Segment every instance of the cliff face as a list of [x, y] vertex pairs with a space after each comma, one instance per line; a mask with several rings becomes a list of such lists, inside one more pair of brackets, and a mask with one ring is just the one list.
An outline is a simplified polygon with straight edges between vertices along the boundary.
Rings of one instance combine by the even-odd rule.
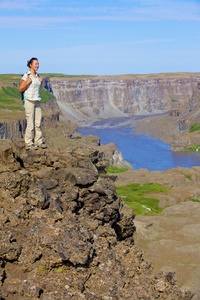
[[127, 113], [137, 115], [162, 113], [178, 107], [188, 106], [194, 90], [197, 85], [197, 83], [200, 79], [200, 75], [190, 74], [183, 75], [171, 76], [165, 77], [163, 76], [155, 75], [155, 79], [153, 75], [133, 77], [129, 76], [114, 77], [99, 77], [84, 79], [74, 79], [52, 78], [46, 81], [45, 86], [48, 90], [53, 92], [57, 99], [59, 105], [63, 114], [72, 119], [87, 119], [88, 117], [101, 118], [121, 116]]
[[190, 146], [196, 145], [200, 145], [200, 139], [199, 130], [197, 130], [189, 134], [188, 133], [191, 129], [193, 124], [200, 124], [200, 82], [199, 82], [196, 87], [189, 102], [189, 107], [188, 109], [178, 120], [179, 131], [174, 133], [171, 148], [173, 150], [181, 150]]
[[[168, 116], [164, 115], [162, 116], [158, 115], [146, 116], [144, 118], [133, 121], [132, 125], [134, 128], [134, 133], [139, 135], [144, 134], [157, 139], [161, 140], [166, 143], [171, 144], [171, 151], [178, 151], [186, 149], [193, 146], [198, 146], [200, 143], [200, 137], [199, 130], [197, 125], [200, 124], [200, 83], [197, 83], [195, 88], [189, 101], [187, 106], [183, 107], [175, 108], [169, 111]], [[192, 125], [196, 125], [196, 130], [191, 131]]]
[[181, 292], [177, 288], [173, 272], [165, 274], [153, 275], [151, 267], [144, 259], [142, 250], [135, 246], [133, 236], [135, 230], [134, 221], [135, 214], [116, 194], [113, 178], [105, 174], [104, 167], [97, 151], [90, 148], [74, 147], [58, 150], [51, 148], [51, 150], [25, 150], [23, 140], [16, 140], [11, 144], [6, 141], [1, 141], [0, 148], [0, 193], [1, 197], [0, 210], [0, 271], [1, 299], [40, 299], [47, 300], [56, 299], [153, 299], [165, 299], [190, 300], [194, 296], [189, 292]]
[[25, 119], [18, 119], [20, 120], [9, 122], [0, 122], [0, 139], [12, 139], [19, 138], [23, 137], [23, 135], [25, 131], [26, 126], [26, 122]]
[[200, 81], [197, 85], [197, 86], [194, 91], [190, 101], [190, 111], [193, 111], [198, 108], [199, 110], [200, 106]]

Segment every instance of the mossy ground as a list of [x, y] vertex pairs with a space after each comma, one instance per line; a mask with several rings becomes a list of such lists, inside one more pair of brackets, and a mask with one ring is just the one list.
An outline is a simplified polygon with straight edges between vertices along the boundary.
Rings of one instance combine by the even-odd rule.
[[0, 109], [15, 110], [23, 110], [22, 102], [20, 103], [19, 101], [21, 96], [19, 92], [17, 87], [12, 87], [8, 86], [6, 87], [2, 87], [0, 90]]
[[107, 174], [120, 173], [122, 173], [128, 170], [127, 168], [118, 168], [111, 165], [108, 167]]
[[0, 82], [20, 82], [21, 78], [21, 75], [19, 74], [0, 74]]
[[123, 200], [125, 202], [134, 210], [136, 214], [140, 214], [142, 215], [146, 214], [159, 213], [164, 209], [159, 208], [159, 199], [151, 197], [147, 197], [149, 196], [146, 194], [154, 193], [158, 193], [166, 191], [168, 188], [162, 186], [162, 185], [155, 183], [147, 183], [142, 185], [138, 183], [134, 183], [128, 185], [117, 187], [116, 192], [117, 190], [117, 195], [121, 197]]
[[192, 180], [190, 175], [183, 173], [182, 173], [187, 179]]
[[200, 131], [200, 124], [196, 123], [195, 123], [191, 125], [191, 128], [190, 133], [197, 131]]
[[196, 149], [200, 148], [200, 144], [196, 144], [198, 145], [194, 145], [183, 150], [183, 151], [187, 150], [185, 151], [196, 151]]

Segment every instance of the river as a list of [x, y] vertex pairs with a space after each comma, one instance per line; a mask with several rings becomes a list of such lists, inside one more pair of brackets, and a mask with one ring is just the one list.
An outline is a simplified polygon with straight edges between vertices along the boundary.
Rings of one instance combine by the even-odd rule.
[[187, 151], [181, 152], [174, 152], [170, 150], [170, 145], [150, 137], [143, 135], [138, 136], [134, 134], [134, 130], [127, 118], [115, 118], [111, 119], [103, 120], [94, 123], [90, 126], [86, 127], [79, 127], [78, 132], [85, 136], [92, 135], [99, 136], [102, 144], [107, 144], [113, 142], [116, 144], [117, 148], [122, 154], [124, 159], [132, 164], [134, 171], [142, 168], [146, 168], [150, 171], [160, 170], [160, 171], [169, 169], [177, 167], [177, 166], [190, 168], [194, 166], [200, 166], [200, 153], [195, 151], [191, 152]]

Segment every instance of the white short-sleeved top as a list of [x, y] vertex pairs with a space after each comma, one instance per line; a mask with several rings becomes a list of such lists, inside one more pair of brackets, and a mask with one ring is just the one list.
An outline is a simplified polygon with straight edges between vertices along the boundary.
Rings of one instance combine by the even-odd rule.
[[41, 100], [40, 96], [40, 92], [41, 82], [40, 82], [38, 74], [36, 74], [36, 77], [29, 71], [23, 75], [21, 80], [27, 81], [28, 77], [30, 77], [32, 81], [28, 86], [25, 91], [25, 99], [27, 99], [33, 101], [39, 101]]

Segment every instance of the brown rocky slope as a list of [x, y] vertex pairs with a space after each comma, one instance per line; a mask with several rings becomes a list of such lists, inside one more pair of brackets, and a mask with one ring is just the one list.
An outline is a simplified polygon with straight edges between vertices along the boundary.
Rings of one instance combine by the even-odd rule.
[[0, 256], [1, 299], [117, 299], [192, 299], [193, 295], [189, 292], [180, 292], [177, 288], [173, 273], [162, 273], [158, 275], [153, 275], [151, 267], [143, 258], [143, 251], [135, 246], [133, 236], [135, 229], [133, 221], [135, 216], [134, 212], [116, 196], [115, 188], [112, 178], [105, 175], [105, 167], [97, 151], [87, 147], [68, 147], [58, 150], [54, 148], [46, 150], [25, 150], [23, 140], [19, 139], [12, 142], [6, 141], [0, 141], [0, 195], [1, 199], [0, 218], [1, 234]]

